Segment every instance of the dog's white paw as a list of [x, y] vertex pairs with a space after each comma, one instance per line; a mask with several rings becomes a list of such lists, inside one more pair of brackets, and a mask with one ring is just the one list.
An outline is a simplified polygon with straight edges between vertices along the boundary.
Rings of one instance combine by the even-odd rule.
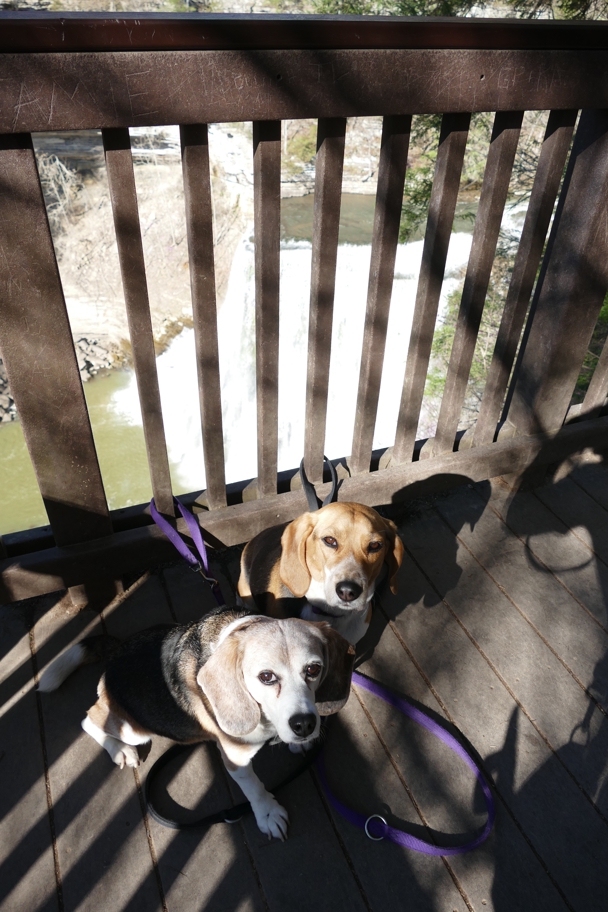
[[317, 739], [313, 739], [313, 740], [305, 742], [295, 743], [289, 743], [289, 749], [292, 753], [297, 754], [303, 754], [311, 750], [315, 745]]
[[274, 837], [284, 842], [287, 837], [287, 833], [289, 821], [287, 811], [276, 800], [269, 792], [267, 797], [253, 808], [254, 813], [258, 827], [269, 839]]
[[136, 748], [132, 746], [122, 743], [123, 744], [118, 744], [116, 750], [112, 752], [112, 758], [114, 763], [122, 769], [126, 766], [132, 768], [137, 768], [140, 764], [140, 759]]

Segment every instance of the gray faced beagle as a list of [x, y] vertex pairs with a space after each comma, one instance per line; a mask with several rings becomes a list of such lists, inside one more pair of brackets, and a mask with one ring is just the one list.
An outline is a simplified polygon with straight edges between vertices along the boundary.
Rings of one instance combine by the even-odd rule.
[[183, 626], [161, 626], [150, 628], [121, 643], [108, 637], [91, 637], [70, 648], [49, 666], [40, 679], [39, 690], [54, 691], [74, 669], [105, 654], [107, 664], [98, 686], [98, 699], [82, 722], [82, 728], [102, 746], [118, 766], [138, 767], [140, 760], [137, 746], [148, 744], [155, 733], [183, 744], [215, 739], [227, 770], [249, 800], [260, 830], [270, 837], [286, 838], [288, 813], [265, 788], [252, 769], [251, 760], [265, 742], [272, 739], [288, 743], [292, 749], [301, 750], [319, 735], [320, 716], [336, 713], [348, 699], [355, 650], [326, 623], [310, 623], [299, 620], [276, 620], [239, 611], [218, 610], [199, 622]]
[[[396, 575], [402, 561], [404, 549], [393, 522], [383, 518], [373, 509], [357, 503], [332, 503], [313, 513], [306, 513], [290, 523], [273, 526], [254, 537], [243, 550], [238, 592], [245, 605], [275, 617], [298, 616], [306, 620], [325, 620], [352, 644], [358, 642], [367, 630], [371, 616], [371, 601], [380, 572], [387, 565], [391, 591], [396, 594]], [[306, 600], [298, 604], [294, 599]]]

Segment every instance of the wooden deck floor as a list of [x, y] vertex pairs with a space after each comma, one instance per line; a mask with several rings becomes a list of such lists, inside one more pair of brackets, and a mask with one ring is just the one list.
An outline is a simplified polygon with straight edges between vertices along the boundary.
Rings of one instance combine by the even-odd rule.
[[[250, 817], [233, 826], [221, 824], [206, 832], [166, 830], [142, 813], [141, 784], [153, 759], [167, 746], [158, 738], [140, 771], [117, 770], [103, 751], [80, 730], [80, 722], [94, 698], [98, 667], [84, 667], [53, 694], [38, 694], [33, 679], [58, 652], [100, 625], [120, 637], [154, 623], [197, 618], [212, 604], [202, 581], [179, 564], [137, 580], [100, 615], [87, 609], [76, 614], [61, 594], [2, 608], [0, 682], [0, 906], [8, 912], [55, 910], [167, 910], [353, 912], [485, 910], [548, 912], [605, 908], [608, 880], [608, 470], [592, 464], [556, 484], [513, 498], [507, 488], [489, 483], [461, 489], [408, 517], [399, 527], [407, 550], [396, 598], [384, 593], [363, 646], [361, 670], [454, 723], [476, 750], [496, 785], [497, 821], [487, 844], [470, 854], [448, 858], [427, 858], [386, 842], [374, 842], [329, 809], [315, 774], [309, 771], [280, 794], [292, 821], [287, 843], [267, 842]], [[441, 838], [473, 831], [484, 822], [483, 800], [470, 772], [446, 747], [373, 697], [355, 688], [347, 705], [328, 729], [326, 767], [337, 794], [363, 813], [383, 812], [392, 822], [428, 838], [427, 824]], [[211, 748], [202, 747], [172, 772], [171, 797], [201, 814], [230, 802], [229, 788]], [[281, 767], [292, 756], [283, 746], [267, 749], [261, 767]], [[222, 572], [236, 580], [237, 548], [222, 555]]]

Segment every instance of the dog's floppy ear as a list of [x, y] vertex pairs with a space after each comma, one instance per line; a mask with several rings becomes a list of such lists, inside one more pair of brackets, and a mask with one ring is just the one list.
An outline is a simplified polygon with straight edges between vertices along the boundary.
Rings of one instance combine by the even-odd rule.
[[315, 522], [312, 513], [305, 513], [289, 524], [282, 533], [281, 544], [282, 550], [279, 570], [281, 579], [295, 597], [299, 598], [304, 596], [310, 586], [311, 576], [306, 561], [306, 547], [307, 541], [314, 528]]
[[404, 554], [404, 548], [398, 533], [396, 525], [390, 520], [385, 519], [386, 529], [389, 535], [390, 542], [389, 547], [385, 561], [388, 566], [389, 578], [389, 586], [393, 595], [397, 594], [396, 576], [402, 562]]
[[260, 708], [245, 686], [241, 662], [241, 650], [238, 636], [228, 636], [200, 669], [197, 675], [197, 681], [210, 704], [219, 726], [225, 733], [234, 737], [241, 737], [253, 731], [260, 721]]
[[346, 703], [349, 697], [351, 680], [355, 656], [355, 648], [326, 622], [313, 622], [315, 626], [320, 628], [325, 641], [326, 663], [325, 675], [315, 694], [316, 709], [321, 716], [331, 715], [339, 711]]

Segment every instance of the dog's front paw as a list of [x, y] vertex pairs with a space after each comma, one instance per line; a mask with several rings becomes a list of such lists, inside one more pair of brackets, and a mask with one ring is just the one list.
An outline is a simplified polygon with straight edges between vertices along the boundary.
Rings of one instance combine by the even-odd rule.
[[125, 766], [133, 768], [137, 768], [140, 764], [140, 760], [138, 752], [135, 747], [121, 743], [112, 754], [112, 758], [115, 764], [121, 768], [122, 770]]
[[253, 809], [257, 824], [261, 832], [268, 836], [269, 840], [274, 837], [284, 842], [287, 837], [287, 833], [289, 821], [287, 811], [276, 800], [269, 792], [267, 798], [255, 806]]

